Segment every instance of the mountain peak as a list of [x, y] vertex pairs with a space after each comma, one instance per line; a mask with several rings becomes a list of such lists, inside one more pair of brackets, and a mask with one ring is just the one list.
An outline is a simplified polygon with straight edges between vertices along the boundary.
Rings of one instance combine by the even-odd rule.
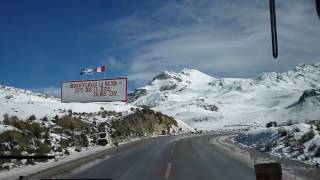
[[168, 70], [163, 71], [155, 76], [152, 80], [152, 81], [157, 80], [170, 80], [175, 79], [181, 81], [181, 78], [190, 80], [194, 79], [201, 80], [211, 80], [212, 78], [212, 77], [202, 72], [195, 69], [184, 68], [178, 73], [171, 71], [166, 71]]
[[202, 72], [195, 69], [190, 69], [184, 68], [179, 74], [179, 75], [184, 76], [188, 77], [186, 78], [193, 82], [208, 82], [213, 80], [214, 78]]
[[185, 73], [194, 73], [192, 72], [196, 73], [201, 72], [195, 69], [189, 68], [183, 68], [180, 73], [184, 74]]
[[195, 69], [183, 68], [180, 72], [179, 74], [190, 75], [201, 75], [204, 76], [202, 75], [208, 76], [208, 75], [200, 71]]

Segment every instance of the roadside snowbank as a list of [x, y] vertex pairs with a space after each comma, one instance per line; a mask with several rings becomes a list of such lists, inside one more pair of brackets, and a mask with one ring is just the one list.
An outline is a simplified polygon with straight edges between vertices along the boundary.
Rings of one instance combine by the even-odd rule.
[[277, 127], [263, 128], [259, 128], [255, 129], [242, 133], [235, 137], [235, 141], [245, 146], [257, 149], [264, 152], [268, 152], [275, 156], [281, 157], [285, 157], [290, 159], [302, 161], [309, 164], [320, 165], [320, 137], [319, 132], [314, 125], [304, 124], [306, 123], [301, 123], [288, 126]]

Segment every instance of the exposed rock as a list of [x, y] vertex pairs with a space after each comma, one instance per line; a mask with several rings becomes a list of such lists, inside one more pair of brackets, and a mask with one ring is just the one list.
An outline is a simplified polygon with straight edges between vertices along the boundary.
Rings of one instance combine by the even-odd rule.
[[203, 107], [207, 110], [214, 111], [218, 111], [219, 108], [215, 105], [211, 104], [209, 104]]
[[307, 98], [319, 96], [319, 101], [320, 99], [320, 89], [312, 89], [310, 90], [305, 90], [302, 95], [301, 95], [299, 99], [299, 103], [305, 102], [305, 101]]
[[167, 85], [161, 86], [159, 90], [161, 91], [172, 90], [177, 88], [177, 85], [175, 84], [171, 84]]
[[172, 126], [176, 126], [177, 128], [177, 123], [174, 118], [171, 117], [166, 115], [159, 112], [156, 112], [145, 106], [144, 107], [144, 108], [140, 110], [138, 109], [133, 113], [127, 116], [120, 120], [112, 121], [111, 125], [112, 131], [112, 136], [114, 137], [131, 136], [129, 135], [140, 136], [144, 136], [145, 134], [162, 133], [163, 131], [168, 132], [169, 132]]
[[162, 80], [169, 79], [172, 77], [165, 71], [158, 74], [158, 75], [153, 78], [153, 80], [159, 79]]
[[10, 94], [11, 95], [7, 95], [6, 94], [5, 99], [12, 99], [14, 96]]
[[130, 103], [143, 96], [146, 96], [147, 94], [147, 90], [145, 89], [136, 89], [133, 93], [129, 93], [128, 95], [128, 99], [129, 103]]

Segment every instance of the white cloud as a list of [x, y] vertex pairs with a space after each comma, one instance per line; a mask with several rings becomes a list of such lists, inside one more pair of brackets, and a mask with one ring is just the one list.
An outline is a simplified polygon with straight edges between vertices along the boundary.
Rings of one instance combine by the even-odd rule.
[[[131, 50], [127, 66], [130, 80], [150, 80], [153, 75], [163, 70], [179, 70], [184, 67], [198, 69], [212, 75], [241, 77], [255, 76], [259, 73], [266, 71], [285, 71], [300, 63], [311, 63], [320, 61], [320, 19], [316, 17], [313, 1], [292, 0], [288, 1], [277, 1], [277, 9], [278, 31], [280, 53], [277, 61], [272, 60], [268, 1], [245, 0], [241, 1], [222, 0], [214, 1], [210, 0], [206, 1], [188, 0], [184, 1], [167, 1], [153, 4], [153, 9], [140, 9], [131, 15], [103, 25], [104, 28], [121, 37], [121, 46]], [[120, 62], [110, 59], [109, 63], [117, 67]]]
[[133, 81], [146, 81], [150, 80], [150, 76], [151, 77], [155, 74], [152, 72], [140, 72], [142, 73], [137, 73], [129, 74], [128, 78]]

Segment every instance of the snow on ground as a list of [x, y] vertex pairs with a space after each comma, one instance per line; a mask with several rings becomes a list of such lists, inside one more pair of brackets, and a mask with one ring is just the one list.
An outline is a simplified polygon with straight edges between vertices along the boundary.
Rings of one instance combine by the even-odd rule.
[[11, 126], [5, 125], [0, 125], [0, 134], [6, 131], [13, 130], [18, 130], [16, 128]]
[[[146, 86], [141, 88], [130, 94], [131, 98], [131, 104], [137, 106], [146, 105], [151, 107], [155, 110], [167, 114], [176, 118], [195, 128], [207, 130], [212, 130], [223, 129], [227, 126], [229, 127], [233, 125], [264, 126], [268, 121], [287, 122], [289, 119], [295, 122], [303, 122], [320, 118], [320, 95], [312, 97], [307, 97], [303, 102], [299, 100], [306, 90], [320, 88], [320, 63], [310, 65], [300, 64], [292, 70], [282, 73], [270, 72], [272, 73], [264, 73], [254, 79], [228, 78], [215, 78], [193, 69], [184, 69], [178, 73], [166, 71], [159, 74]], [[218, 107], [217, 111], [205, 107], [214, 105]]]
[[128, 111], [132, 106], [128, 104], [122, 102], [106, 103], [61, 103], [59, 99], [52, 97], [48, 97], [42, 94], [33, 92], [26, 90], [5, 86], [0, 86], [0, 120], [3, 119], [3, 114], [8, 114], [10, 116], [14, 115], [21, 119], [25, 119], [34, 114], [37, 118], [41, 118], [45, 116], [50, 117], [57, 115], [64, 114], [66, 111], [71, 110], [74, 112], [96, 112], [101, 111], [101, 108], [108, 111], [112, 111], [121, 112]]
[[[46, 127], [53, 125], [52, 127], [56, 127], [54, 121], [56, 115], [62, 118], [72, 110], [72, 117], [82, 118], [82, 122], [92, 123], [91, 130], [100, 131], [98, 127], [100, 123], [104, 126], [107, 126], [104, 123], [117, 118], [120, 116], [125, 116], [133, 112], [130, 108], [137, 108], [130, 104], [119, 102], [111, 102], [105, 103], [101, 102], [93, 103], [61, 103], [59, 99], [54, 97], [48, 97], [47, 95], [17, 88], [5, 86], [0, 86], [0, 133], [11, 130], [21, 131], [22, 130], [7, 125], [3, 125], [1, 121], [5, 119], [5, 116], [15, 119], [13, 116], [17, 116], [20, 120], [26, 120], [32, 115], [37, 116], [32, 121], [28, 120], [27, 123], [39, 123], [41, 126]], [[53, 160], [46, 163], [42, 163], [34, 162], [37, 164], [31, 166], [25, 161], [18, 162], [14, 162], [14, 161], [1, 163], [2, 170], [8, 167], [10, 171], [0, 173], [0, 179], [7, 177], [17, 177], [18, 174], [22, 175], [46, 168], [62, 164], [84, 156], [98, 152], [110, 147], [110, 145], [104, 147], [102, 146], [96, 147], [91, 143], [94, 137], [99, 136], [96, 134], [84, 135], [88, 137], [89, 147], [76, 147], [76, 145], [70, 145], [68, 142], [70, 138], [68, 134], [57, 131], [53, 128], [48, 131], [49, 135], [47, 139], [35, 139], [42, 143], [49, 140], [51, 149], [49, 155], [53, 155], [57, 157], [58, 161]], [[179, 127], [172, 127], [172, 132], [188, 132], [185, 130], [193, 130], [190, 126], [181, 121], [177, 120]], [[61, 141], [65, 140], [67, 144], [65, 149], [59, 151], [58, 148], [62, 148]], [[82, 136], [83, 130], [71, 132], [77, 136]], [[32, 155], [34, 154], [29, 154], [25, 151], [21, 151], [21, 155]], [[34, 142], [29, 143], [33, 144], [31, 148], [38, 149]], [[47, 120], [42, 120], [40, 119], [47, 116]], [[87, 113], [83, 115], [78, 114], [84, 112]], [[5, 143], [1, 141], [1, 145], [5, 145]], [[11, 149], [4, 152], [6, 153], [11, 151]], [[108, 114], [103, 116], [103, 112]], [[111, 111], [119, 112], [118, 114]], [[181, 127], [183, 131], [179, 131]], [[107, 143], [111, 143], [109, 139]], [[16, 166], [20, 166], [20, 168], [16, 168]], [[72, 155], [66, 155], [70, 153]]]
[[245, 146], [255, 148], [261, 151], [268, 152], [273, 155], [298, 160], [311, 164], [320, 164], [320, 138], [319, 131], [314, 128], [316, 126], [302, 123], [289, 126], [262, 128], [253, 129], [249, 131], [239, 134], [235, 139], [235, 141]]
[[[179, 126], [185, 129], [214, 130], [237, 129], [246, 129], [256, 127], [264, 127], [267, 122], [274, 121], [280, 123], [284, 123], [290, 120], [297, 123], [320, 119], [320, 63], [310, 65], [300, 64], [292, 70], [282, 73], [264, 73], [254, 79], [228, 78], [215, 78], [194, 69], [184, 69], [178, 73], [166, 71], [159, 74], [146, 86], [139, 88], [129, 95], [130, 104], [120, 102], [108, 103], [61, 103], [59, 99], [39, 93], [7, 86], [0, 86], [0, 122], [3, 118], [3, 115], [16, 116], [21, 119], [27, 119], [30, 115], [34, 115], [39, 119], [46, 116], [50, 119], [56, 115], [63, 115], [69, 110], [76, 112], [98, 112], [103, 110], [129, 113], [132, 107], [146, 105], [156, 110], [175, 118]], [[312, 140], [303, 143], [304, 150], [298, 143], [286, 147], [285, 143], [298, 141], [308, 131], [309, 125], [300, 124], [293, 126], [266, 129], [260, 128], [249, 132], [244, 143], [250, 146], [256, 146], [257, 142], [273, 140], [278, 143], [271, 153], [303, 160], [312, 163], [320, 161], [312, 155], [319, 144], [319, 134], [315, 135]], [[13, 127], [0, 125], [0, 133], [9, 130]], [[294, 137], [280, 137], [282, 132], [293, 133]], [[292, 150], [292, 146], [296, 146], [297, 150]], [[293, 132], [298, 128], [300, 132]], [[288, 141], [283, 142], [283, 138]]]
[[[0, 121], [4, 114], [14, 115], [24, 120], [34, 113], [38, 119], [45, 116], [52, 117], [58, 114], [62, 114], [70, 109], [74, 112], [98, 112], [102, 109], [110, 111], [123, 112], [128, 111], [131, 107], [145, 105], [152, 107], [153, 109], [174, 117], [183, 127], [194, 128], [206, 130], [215, 130], [233, 127], [248, 126], [264, 126], [268, 121], [287, 122], [289, 119], [295, 122], [304, 122], [320, 118], [320, 95], [308, 96], [301, 102], [301, 96], [308, 90], [315, 90], [320, 88], [320, 63], [310, 65], [300, 64], [292, 70], [282, 73], [270, 72], [272, 73], [264, 73], [254, 79], [228, 78], [218, 78], [212, 77], [194, 69], [184, 69], [178, 73], [165, 71], [156, 76], [147, 86], [139, 88], [135, 93], [130, 94], [135, 96], [130, 104], [122, 103], [61, 103], [59, 99], [30, 91], [6, 86], [0, 86]], [[215, 105], [218, 109], [211, 108]], [[143, 92], [140, 96], [137, 92]]]

